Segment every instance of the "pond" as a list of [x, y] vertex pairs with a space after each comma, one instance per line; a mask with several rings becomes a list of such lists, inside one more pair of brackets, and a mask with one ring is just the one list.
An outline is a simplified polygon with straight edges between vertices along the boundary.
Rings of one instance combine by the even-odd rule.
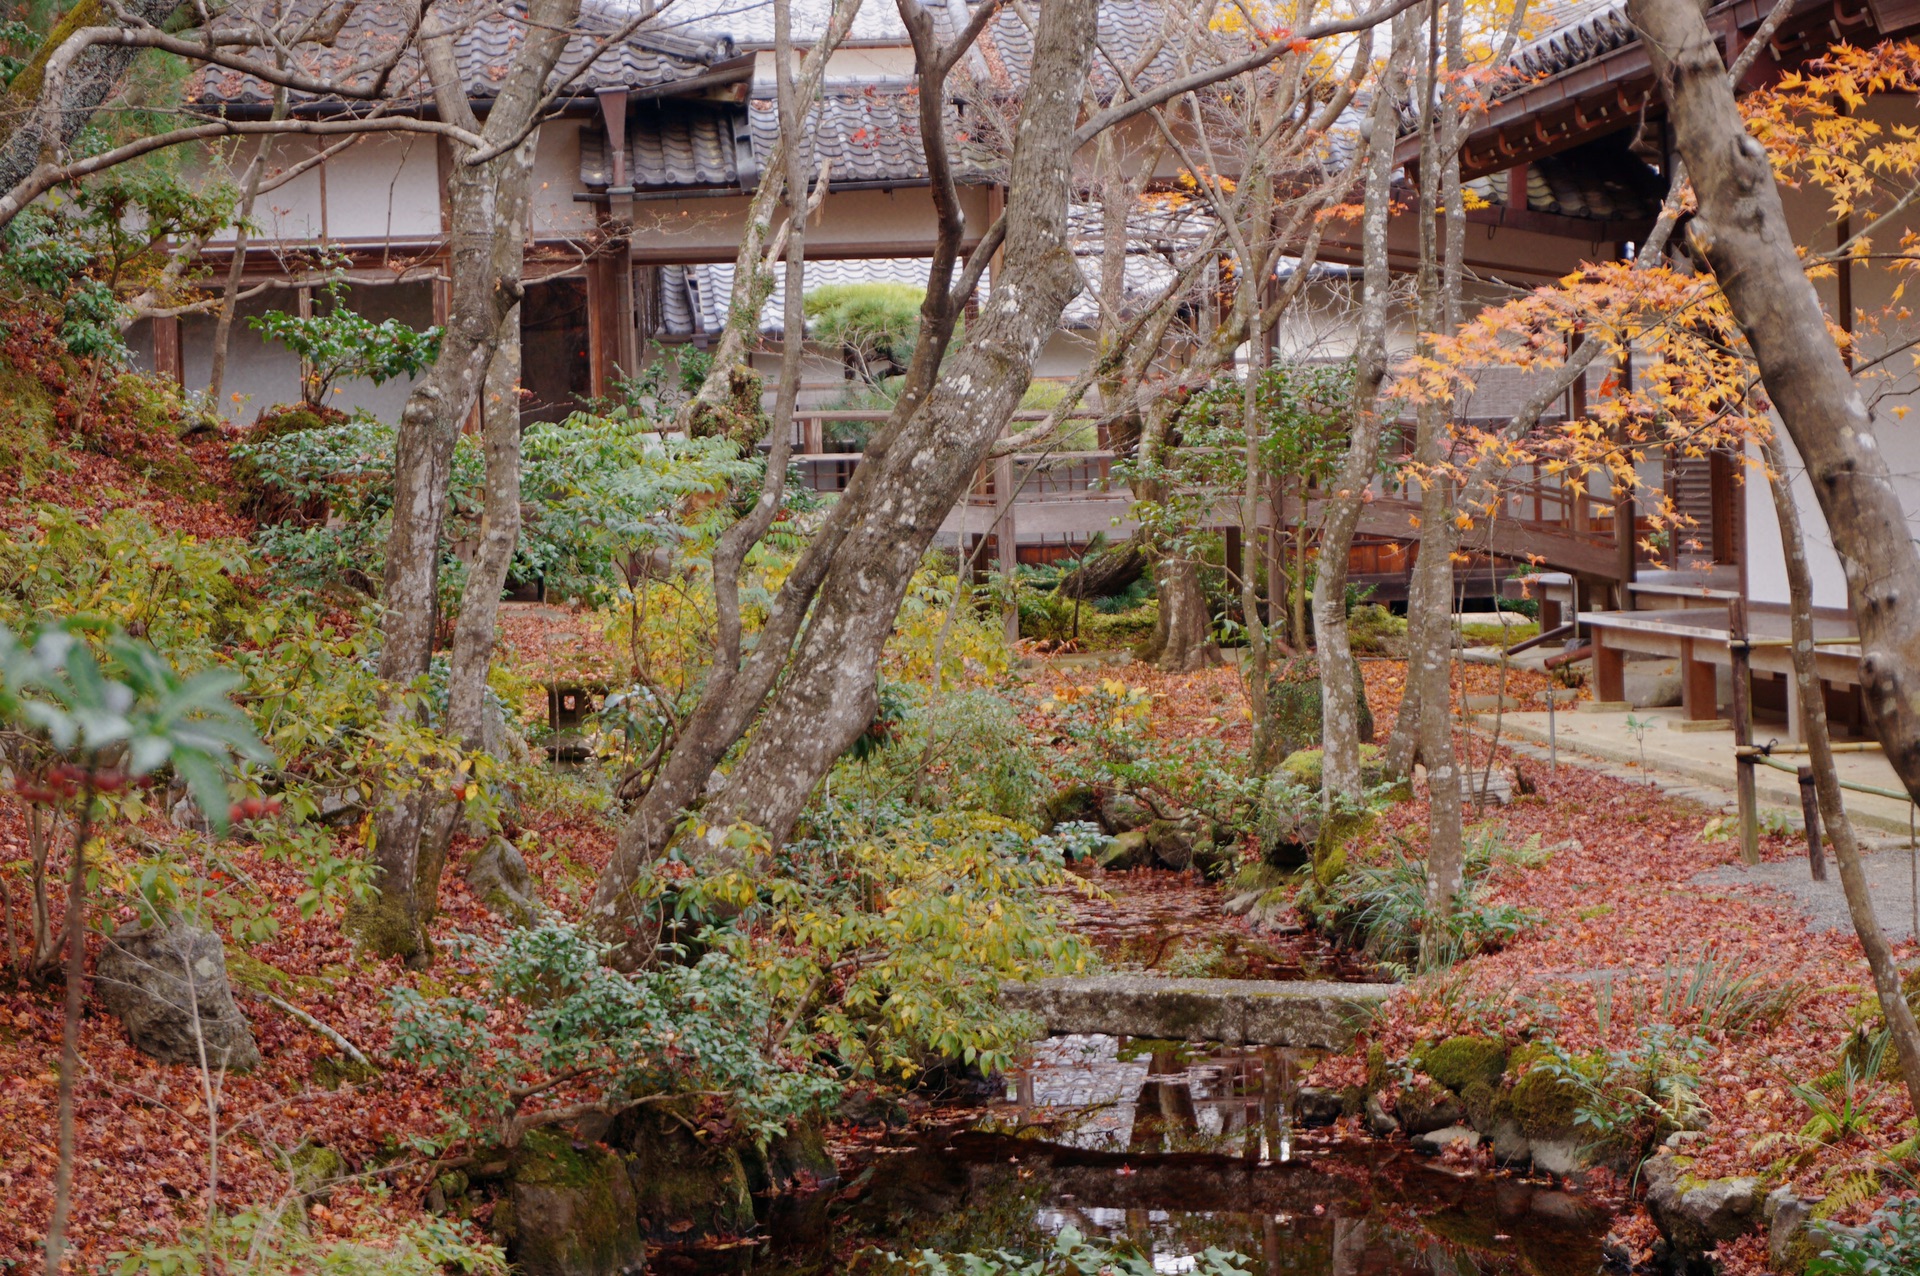
[[1009, 1079], [1007, 1095], [939, 1129], [885, 1138], [862, 1149], [839, 1188], [767, 1203], [765, 1234], [754, 1244], [660, 1254], [650, 1270], [688, 1276], [747, 1271], [782, 1276], [888, 1271], [878, 1252], [1009, 1250], [1038, 1255], [1063, 1228], [1133, 1246], [1166, 1273], [1191, 1270], [1194, 1255], [1210, 1247], [1238, 1252], [1261, 1275], [1592, 1276], [1603, 1269], [1604, 1204], [1560, 1185], [1441, 1162], [1405, 1148], [1293, 1128], [1285, 1114], [1302, 1059], [1287, 1051], [1214, 1049], [1100, 1037], [1064, 1037], [1037, 1044], [1031, 1064]]

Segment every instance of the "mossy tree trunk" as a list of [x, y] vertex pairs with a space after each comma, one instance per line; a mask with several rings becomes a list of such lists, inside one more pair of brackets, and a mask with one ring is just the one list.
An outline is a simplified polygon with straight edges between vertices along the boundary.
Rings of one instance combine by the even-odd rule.
[[[480, 164], [466, 162], [473, 152], [457, 147], [448, 188], [451, 292], [448, 322], [437, 362], [413, 388], [401, 415], [396, 443], [393, 512], [385, 569], [379, 674], [392, 693], [385, 712], [396, 718], [415, 712], [401, 692], [427, 673], [433, 650], [438, 580], [452, 458], [460, 428], [478, 400], [507, 326], [521, 299], [530, 174], [538, 133], [536, 128], [517, 145]], [[443, 797], [425, 773], [384, 791], [376, 804], [373, 853], [379, 895], [349, 911], [349, 930], [371, 951], [422, 965], [431, 956], [424, 925], [433, 905], [420, 897], [423, 838]], [[462, 124], [491, 144], [511, 141], [535, 119], [545, 85], [579, 11], [580, 0], [535, 0], [528, 14], [528, 34], [482, 128], [453, 68], [457, 25], [431, 16], [422, 32], [422, 53], [433, 77], [440, 118]]]
[[1348, 449], [1327, 494], [1313, 598], [1317, 650], [1323, 672], [1324, 800], [1330, 804], [1360, 794], [1357, 709], [1351, 690], [1356, 669], [1346, 623], [1348, 558], [1368, 488], [1375, 475], [1385, 422], [1377, 397], [1387, 369], [1385, 341], [1391, 276], [1388, 258], [1388, 230], [1394, 162], [1392, 140], [1398, 132], [1399, 108], [1416, 31], [1415, 20], [1405, 12], [1394, 19], [1392, 49], [1372, 107], [1362, 223], [1363, 299], [1356, 337], [1356, 369]]

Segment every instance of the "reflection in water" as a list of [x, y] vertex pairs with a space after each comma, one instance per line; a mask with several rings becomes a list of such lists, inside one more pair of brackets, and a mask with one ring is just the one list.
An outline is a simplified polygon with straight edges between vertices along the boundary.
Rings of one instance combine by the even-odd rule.
[[1211, 1246], [1238, 1251], [1264, 1276], [1595, 1276], [1606, 1215], [1574, 1194], [1518, 1179], [1469, 1173], [1391, 1146], [1333, 1142], [1289, 1127], [1285, 1110], [1301, 1060], [1273, 1050], [1228, 1051], [1078, 1036], [1039, 1044], [1030, 1065], [1010, 1079], [1009, 1096], [969, 1130], [876, 1151], [859, 1190], [828, 1219], [822, 1209], [776, 1211], [767, 1244], [722, 1255], [663, 1257], [657, 1271], [749, 1270], [784, 1275], [888, 1270], [871, 1250], [1011, 1251], [1038, 1254], [1063, 1227], [1136, 1247], [1166, 1273], [1190, 1270], [1192, 1255]]

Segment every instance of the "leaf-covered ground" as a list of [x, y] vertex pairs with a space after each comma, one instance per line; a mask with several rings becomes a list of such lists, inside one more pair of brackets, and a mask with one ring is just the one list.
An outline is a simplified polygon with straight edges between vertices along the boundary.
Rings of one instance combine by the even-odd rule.
[[[1697, 884], [1698, 874], [1738, 861], [1736, 841], [1707, 835], [1712, 814], [1701, 806], [1564, 761], [1556, 774], [1544, 763], [1502, 750], [1495, 765], [1521, 768], [1537, 790], [1483, 816], [1513, 845], [1536, 844], [1549, 853], [1537, 867], [1501, 866], [1492, 877], [1490, 899], [1535, 910], [1541, 923], [1503, 951], [1475, 957], [1448, 974], [1425, 977], [1394, 1002], [1375, 1039], [1398, 1058], [1419, 1040], [1463, 1032], [1490, 1032], [1513, 1039], [1550, 1035], [1570, 1049], [1626, 1046], [1657, 1000], [1669, 967], [1690, 971], [1705, 956], [1728, 978], [1749, 977], [1762, 987], [1794, 986], [1794, 1008], [1776, 1028], [1745, 1035], [1709, 1033], [1713, 1049], [1702, 1070], [1700, 1094], [1714, 1115], [1691, 1172], [1704, 1177], [1768, 1172], [1809, 1196], [1823, 1196], [1861, 1171], [1883, 1164], [1881, 1152], [1913, 1134], [1907, 1097], [1895, 1083], [1876, 1084], [1867, 1091], [1868, 1132], [1808, 1149], [1768, 1137], [1798, 1133], [1811, 1113], [1788, 1089], [1836, 1069], [1845, 1041], [1876, 1005], [1859, 943], [1849, 932], [1811, 932], [1790, 902], [1770, 888]], [[1118, 673], [1153, 692], [1153, 734], [1168, 739], [1216, 736], [1243, 748], [1248, 736], [1241, 681], [1232, 668], [1172, 677], [1131, 665]], [[1378, 660], [1363, 664], [1370, 703], [1384, 739], [1404, 686], [1404, 665]], [[1386, 812], [1384, 845], [1424, 846], [1427, 811], [1423, 794]], [[1734, 1275], [1766, 1271], [1765, 1243], [1755, 1236], [1722, 1250]], [[1499, 669], [1465, 664], [1455, 680], [1456, 697], [1498, 691]], [[1090, 931], [1122, 927], [1142, 905], [1125, 898], [1112, 906], [1091, 905]], [[1338, 1085], [1363, 1080], [1366, 1065], [1358, 1053], [1323, 1063], [1318, 1079]], [[1596, 972], [1611, 972], [1610, 1032], [1603, 1041], [1598, 1026]], [[1805, 854], [1797, 837], [1763, 837], [1763, 857], [1784, 860]], [[1622, 1237], [1644, 1247], [1655, 1236], [1650, 1221], [1638, 1214], [1621, 1222]], [[1511, 672], [1507, 694], [1525, 697], [1547, 686], [1540, 675]], [[1049, 668], [1038, 679], [1049, 686], [1088, 680], [1085, 670]], [[1482, 731], [1456, 737], [1484, 762], [1489, 741]], [[1180, 926], [1191, 932], [1198, 906], [1184, 895]], [[1101, 885], [1127, 896], [1125, 875], [1107, 875]], [[1920, 949], [1906, 944], [1898, 953], [1910, 965]], [[1223, 917], [1212, 924], [1225, 931], [1238, 925]], [[1804, 1152], [1791, 1166], [1777, 1163], [1793, 1152]]]
[[[1702, 1084], [1714, 1117], [1697, 1169], [1704, 1174], [1755, 1172], [1778, 1156], [1754, 1147], [1767, 1134], [1796, 1131], [1808, 1116], [1787, 1085], [1829, 1071], [1867, 996], [1866, 969], [1850, 936], [1810, 934], [1785, 902], [1761, 890], [1696, 886], [1695, 875], [1735, 859], [1734, 843], [1703, 838], [1708, 812], [1594, 772], [1521, 760], [1538, 791], [1492, 816], [1518, 844], [1535, 837], [1550, 853], [1537, 868], [1502, 867], [1493, 880], [1494, 897], [1539, 911], [1543, 923], [1503, 952], [1481, 957], [1397, 1000], [1378, 1039], [1396, 1054], [1422, 1036], [1533, 1019], [1573, 1047], [1596, 1042], [1593, 983], [1572, 976], [1613, 970], [1621, 986], [1710, 952], [1729, 968], [1804, 990], [1794, 1012], [1777, 1030], [1717, 1041]], [[332, 1232], [381, 1231], [419, 1213], [432, 1168], [406, 1144], [432, 1128], [436, 1094], [401, 1061], [370, 1080], [341, 1079], [339, 1052], [319, 1035], [261, 1000], [243, 999], [267, 1061], [252, 1075], [226, 1077], [218, 1094], [221, 1201], [271, 1205], [290, 1196], [281, 1154], [308, 1141], [339, 1151], [358, 1178], [313, 1209], [313, 1223]], [[208, 1098], [194, 1069], [161, 1066], [129, 1049], [116, 1021], [94, 1011], [83, 1028], [74, 1237], [81, 1271], [115, 1250], [172, 1237], [202, 1216], [208, 1196]], [[241, 855], [239, 865], [278, 906], [279, 934], [252, 948], [242, 968], [379, 1059], [390, 1037], [384, 994], [396, 984], [433, 989], [463, 973], [453, 960], [424, 975], [354, 957], [329, 914], [303, 920], [292, 903], [305, 883], [280, 865]], [[30, 1263], [49, 1215], [54, 1164], [59, 1004], [57, 989], [0, 989], [0, 1233], [0, 1262]], [[1148, 872], [1103, 877], [1116, 902], [1085, 907], [1083, 929], [1122, 961], [1153, 956], [1133, 949], [1172, 928], [1188, 936], [1219, 936], [1217, 973], [1280, 974], [1292, 963], [1328, 960], [1324, 947], [1292, 937], [1258, 936], [1213, 911], [1214, 889]], [[1174, 677], [1131, 666], [1116, 672], [1152, 694], [1151, 736], [1171, 741], [1206, 737], [1243, 749], [1249, 732], [1239, 677], [1230, 667]], [[603, 818], [557, 799], [524, 815], [541, 848], [529, 861], [551, 900], [570, 913], [610, 848], [611, 828]], [[1905, 1136], [1905, 1098], [1891, 1085], [1871, 1092], [1875, 1134], [1814, 1150], [1790, 1177], [1811, 1192], [1871, 1160], [1876, 1150]], [[560, 657], [591, 664], [618, 653], [581, 654], [602, 640], [576, 616], [553, 625], [511, 622], [506, 637], [533, 679]], [[491, 934], [499, 925], [469, 897], [451, 865], [436, 930]], [[1405, 670], [1393, 661], [1366, 662], [1369, 696], [1384, 733], [1397, 706]], [[1107, 671], [1045, 663], [1026, 676], [1032, 695], [1109, 676]], [[1420, 843], [1425, 807], [1418, 801], [1392, 809], [1387, 822], [1413, 846]], [[0, 797], [0, 835], [9, 858], [23, 853], [22, 811]], [[1460, 694], [1497, 691], [1499, 670], [1466, 666]], [[1733, 1254], [1737, 1272], [1764, 1271], [1764, 1250], [1744, 1241]], [[1544, 679], [1510, 672], [1508, 694], [1528, 696]], [[1325, 1064], [1328, 1079], [1350, 1079], [1361, 1065], [1354, 1057]], [[173, 829], [156, 820], [126, 836], [172, 838]], [[1769, 840], [1768, 856], [1796, 855], [1791, 840]], [[1623, 1225], [1629, 1238], [1651, 1237], [1643, 1218]], [[1614, 1044], [1624, 1044], [1625, 1017], [1616, 1013]], [[25, 911], [16, 895], [12, 920], [23, 929]]]

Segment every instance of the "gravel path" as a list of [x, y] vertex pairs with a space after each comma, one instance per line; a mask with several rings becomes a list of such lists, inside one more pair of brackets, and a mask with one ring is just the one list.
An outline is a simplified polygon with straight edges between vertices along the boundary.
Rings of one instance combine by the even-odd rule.
[[[1714, 869], [1693, 879], [1698, 882], [1722, 885], [1742, 884], [1770, 886], [1790, 896], [1807, 916], [1812, 929], [1822, 931], [1853, 929], [1838, 875], [1829, 850], [1826, 882], [1813, 881], [1805, 858], [1766, 863], [1752, 868], [1737, 864]], [[1879, 923], [1890, 940], [1898, 942], [1914, 935], [1913, 857], [1905, 846], [1882, 848], [1863, 857]]]

